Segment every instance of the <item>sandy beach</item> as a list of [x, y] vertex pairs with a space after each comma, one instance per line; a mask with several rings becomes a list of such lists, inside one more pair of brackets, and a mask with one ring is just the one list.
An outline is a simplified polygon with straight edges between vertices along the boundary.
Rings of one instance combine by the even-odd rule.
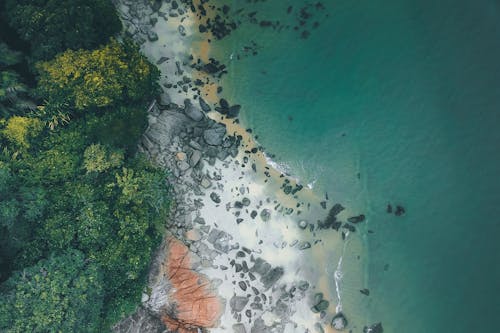
[[[204, 72], [195, 69], [189, 64], [197, 59], [207, 63], [212, 55], [209, 39], [196, 33], [201, 16], [196, 16], [188, 10], [185, 15], [163, 19], [159, 18], [146, 34], [141, 49], [151, 62], [156, 64], [161, 71], [160, 84], [165, 91], [160, 102], [160, 108], [173, 107], [185, 112], [202, 97], [212, 110], [206, 113], [207, 121], [223, 124], [224, 132], [239, 143], [238, 149], [219, 158], [208, 157], [201, 149], [198, 165], [188, 164], [193, 159], [192, 144], [187, 147], [173, 134], [174, 142], [159, 138], [168, 129], [174, 131], [167, 123], [176, 115], [171, 113], [167, 116], [151, 106], [150, 125], [146, 133], [147, 143], [143, 149], [161, 164], [174, 169], [173, 186], [181, 189], [177, 195], [177, 205], [189, 212], [175, 215], [169, 225], [174, 236], [194, 248], [200, 264], [195, 270], [213, 282], [225, 306], [218, 325], [209, 328], [211, 332], [249, 332], [256, 327], [267, 327], [277, 332], [335, 331], [330, 324], [331, 318], [342, 310], [336, 290], [332, 288], [336, 273], [325, 274], [323, 262], [332, 259], [331, 249], [340, 248], [342, 240], [337, 232], [327, 233], [315, 229], [316, 223], [324, 220], [333, 202], [275, 168], [244, 125], [213, 110], [222, 97], [217, 94], [219, 82]], [[256, 278], [261, 261], [273, 269], [271, 278], [262, 271], [260, 279]], [[201, 186], [195, 184], [195, 191], [184, 185], [192, 183], [194, 172], [203, 178]], [[194, 90], [189, 83], [196, 80], [206, 83]], [[168, 12], [168, 4], [164, 4], [158, 12]], [[239, 300], [246, 304], [240, 308], [234, 304]], [[351, 213], [343, 208], [340, 217]], [[191, 89], [180, 87], [184, 81]], [[337, 275], [337, 282], [341, 284], [342, 276]], [[340, 253], [335, 253], [335, 260], [339, 260]], [[258, 301], [249, 302], [252, 297]]]

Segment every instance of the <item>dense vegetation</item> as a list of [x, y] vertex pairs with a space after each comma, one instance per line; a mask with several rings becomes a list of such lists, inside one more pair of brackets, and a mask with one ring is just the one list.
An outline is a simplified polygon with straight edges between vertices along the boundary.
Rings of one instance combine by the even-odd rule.
[[16, 30], [22, 39], [29, 42], [31, 46], [31, 56], [36, 60], [46, 60], [67, 49], [77, 50], [82, 49], [92, 49], [106, 42], [108, 38], [121, 30], [121, 23], [115, 12], [115, 8], [109, 0], [6, 0], [7, 19], [10, 26]]
[[[29, 50], [13, 51], [10, 41], [0, 40], [0, 332], [100, 332], [109, 330], [110, 325], [134, 309], [139, 301], [152, 251], [160, 243], [162, 226], [168, 212], [168, 191], [164, 172], [156, 168], [137, 152], [135, 147], [146, 125], [146, 105], [157, 92], [158, 70], [144, 58], [130, 41], [113, 39], [113, 34], [119, 30], [120, 24], [109, 1], [29, 0], [18, 1], [8, 0], [3, 6], [4, 19], [30, 44]], [[32, 87], [18, 69], [23, 59], [37, 79]]]

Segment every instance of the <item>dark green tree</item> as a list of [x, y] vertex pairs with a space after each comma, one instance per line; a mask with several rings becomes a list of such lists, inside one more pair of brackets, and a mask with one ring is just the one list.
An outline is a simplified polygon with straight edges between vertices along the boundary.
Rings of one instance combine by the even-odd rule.
[[110, 0], [6, 0], [6, 18], [11, 26], [17, 31], [22, 38], [30, 43], [32, 56], [36, 60], [47, 60], [59, 53], [69, 49], [75, 50], [82, 49], [92, 49], [107, 42], [108, 38], [121, 31], [121, 23]]
[[0, 117], [6, 118], [12, 115], [21, 115], [27, 112], [35, 110], [36, 106], [28, 97], [29, 90], [27, 86], [23, 84], [19, 75], [9, 67], [20, 62], [22, 57], [21, 52], [16, 52], [8, 48], [6, 44], [0, 41]]

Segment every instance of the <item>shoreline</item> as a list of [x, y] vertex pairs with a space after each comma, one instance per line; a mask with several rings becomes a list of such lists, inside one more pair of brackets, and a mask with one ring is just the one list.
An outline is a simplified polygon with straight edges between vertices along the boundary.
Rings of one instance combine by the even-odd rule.
[[[324, 250], [323, 235], [316, 236], [315, 224], [322, 221], [328, 213], [326, 200], [322, 202], [312, 190], [299, 184], [270, 165], [264, 152], [243, 126], [215, 111], [202, 110], [207, 104], [212, 110], [218, 104], [217, 85], [207, 74], [190, 69], [188, 60], [199, 59], [206, 62], [210, 57], [210, 45], [206, 40], [194, 41], [196, 18], [187, 10], [183, 18], [161, 15], [164, 4], [157, 11], [140, 17], [144, 19], [159, 16], [154, 24], [137, 33], [143, 51], [161, 71], [160, 83], [166, 90], [158, 103], [150, 105], [149, 124], [140, 149], [160, 165], [172, 171], [169, 181], [173, 186], [177, 205], [167, 226], [170, 234], [186, 245], [190, 252], [191, 261], [198, 263], [191, 268], [202, 277], [208, 278], [212, 284], [208, 289], [216, 294], [224, 308], [218, 324], [210, 323], [206, 328], [213, 332], [246, 332], [255, 329], [283, 332], [299, 332], [318, 330], [325, 332], [336, 332], [330, 323], [339, 309], [339, 304], [327, 305], [338, 297], [331, 293], [327, 274], [313, 274], [328, 257]], [[156, 294], [165, 283], [156, 270], [152, 268], [148, 282], [153, 293], [143, 295], [143, 307], [149, 310], [165, 308], [172, 300], [162, 298], [160, 304]], [[198, 107], [197, 94], [190, 83], [198, 79], [208, 83], [199, 88], [200, 94], [207, 102]], [[166, 258], [160, 254], [152, 265], [162, 266]], [[335, 235], [339, 245], [332, 244], [332, 238], [328, 239], [328, 247], [343, 246], [341, 238]], [[340, 314], [338, 324], [343, 328], [348, 322]], [[253, 302], [249, 303], [249, 290], [253, 290]], [[178, 86], [172, 84], [172, 77], [180, 80]], [[121, 4], [122, 18], [126, 15], [123, 11], [128, 5]], [[163, 323], [171, 323], [174, 312]]]

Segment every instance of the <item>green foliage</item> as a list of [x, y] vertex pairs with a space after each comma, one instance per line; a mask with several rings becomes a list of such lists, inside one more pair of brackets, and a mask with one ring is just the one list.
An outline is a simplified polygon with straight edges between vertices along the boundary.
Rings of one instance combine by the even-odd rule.
[[51, 61], [38, 63], [36, 67], [40, 75], [38, 89], [39, 93], [47, 99], [49, 103], [60, 105], [66, 103], [77, 110], [81, 111], [87, 108], [100, 108], [115, 105], [121, 102], [139, 102], [152, 97], [157, 91], [158, 70], [148, 62], [146, 58], [140, 54], [138, 48], [128, 42], [121, 44], [114, 40], [101, 48], [93, 51], [81, 50], [75, 51], [69, 50], [61, 54]]
[[33, 58], [37, 60], [46, 60], [67, 49], [77, 50], [82, 48], [87, 49], [92, 49], [104, 43], [112, 36], [121, 30], [121, 23], [110, 0], [6, 0], [7, 19], [9, 23], [19, 34], [22, 38], [30, 43]]
[[15, 146], [21, 148], [26, 149], [30, 147], [30, 140], [38, 136], [43, 129], [43, 123], [39, 119], [35, 118], [22, 117], [18, 116], [14, 116], [9, 118], [4, 129], [0, 133]]
[[0, 66], [10, 66], [19, 63], [21, 60], [22, 54], [19, 52], [14, 51], [9, 48], [5, 43], [1, 42], [0, 43]]
[[39, 261], [36, 265], [15, 273], [3, 286], [4, 293], [0, 294], [0, 331], [5, 332], [97, 332], [100, 312], [103, 304], [102, 275], [95, 264], [86, 262], [84, 255], [80, 251], [71, 250], [60, 256], [52, 256], [48, 259]]
[[35, 109], [35, 105], [26, 97], [29, 91], [27, 86], [21, 82], [20, 76], [15, 72], [9, 69], [7, 67], [17, 64], [21, 61], [21, 54], [8, 48], [6, 44], [0, 41], [0, 117], [7, 117], [16, 114], [24, 114], [24, 113]]
[[114, 147], [122, 149], [133, 153], [140, 138], [147, 126], [147, 116], [144, 108], [131, 106], [118, 106], [101, 115], [90, 114], [86, 116], [85, 121], [88, 134], [94, 142], [99, 142]]
[[110, 152], [106, 147], [100, 144], [93, 144], [85, 149], [84, 156], [84, 166], [87, 172], [102, 172], [112, 168], [122, 165], [123, 161], [123, 153], [120, 151], [114, 151]]
[[[21, 55], [11, 51], [0, 41], [0, 332], [79, 332], [108, 331], [111, 324], [134, 309], [139, 301], [151, 255], [161, 240], [163, 225], [169, 209], [169, 192], [165, 174], [136, 152], [137, 142], [147, 125], [145, 102], [157, 93], [158, 70], [128, 41], [121, 43], [109, 38], [116, 16], [109, 13], [109, 2], [102, 0], [6, 0], [10, 23], [32, 46], [33, 55], [41, 60], [65, 50], [57, 58], [36, 64], [39, 75], [37, 85], [40, 106], [35, 110], [28, 98], [31, 94], [20, 76], [12, 70]], [[107, 40], [106, 45], [92, 51], [78, 48], [96, 47]]]

